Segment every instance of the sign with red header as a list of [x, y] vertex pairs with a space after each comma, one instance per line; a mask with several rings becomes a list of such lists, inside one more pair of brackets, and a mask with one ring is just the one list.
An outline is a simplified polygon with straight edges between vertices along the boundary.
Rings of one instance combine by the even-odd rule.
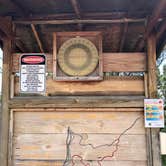
[[33, 55], [35, 56], [26, 56], [22, 58], [22, 62], [23, 62], [27, 64], [36, 64], [41, 63], [45, 61], [45, 58], [41, 56], [37, 56]]
[[46, 73], [46, 57], [44, 54], [40, 54], [36, 53], [37, 54], [23, 54], [20, 59], [20, 92], [23, 93], [44, 93], [45, 91]]

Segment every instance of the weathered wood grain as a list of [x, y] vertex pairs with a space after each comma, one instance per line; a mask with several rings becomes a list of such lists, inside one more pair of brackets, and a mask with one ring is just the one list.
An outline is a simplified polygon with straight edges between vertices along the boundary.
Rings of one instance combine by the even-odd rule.
[[[155, 33], [151, 33], [147, 40], [148, 62], [148, 86], [149, 98], [157, 98], [157, 77], [156, 60], [156, 35]], [[151, 158], [152, 160], [153, 166], [161, 166], [160, 148], [159, 134], [160, 130], [160, 129], [151, 129], [151, 142], [150, 148], [151, 152], [149, 154], [153, 153], [152, 154]], [[165, 3], [163, 0], [162, 3], [164, 2]]]
[[[65, 159], [66, 151], [66, 134], [22, 134], [14, 137], [13, 150], [13, 155], [14, 159], [26, 159], [59, 160], [63, 160]], [[145, 136], [146, 135], [124, 135], [121, 139], [119, 144], [118, 151], [113, 158], [113, 159], [118, 160], [139, 160], [146, 161]], [[104, 147], [96, 149], [92, 149], [91, 147], [87, 146], [88, 147], [83, 147], [79, 145], [80, 138], [76, 135], [74, 139], [72, 142], [71, 147], [70, 145], [72, 155], [77, 154], [78, 154], [82, 156], [84, 160], [96, 160], [99, 158], [97, 157], [107, 156], [111, 154], [115, 149], [115, 145], [114, 145], [110, 147]], [[85, 138], [82, 143], [91, 143], [95, 145], [93, 146], [97, 146], [103, 144], [109, 144], [113, 142], [119, 135], [105, 134], [82, 134]], [[111, 158], [106, 158], [106, 160], [111, 160]]]
[[13, 109], [16, 108], [69, 108], [67, 107], [74, 108], [121, 108], [143, 108], [144, 104], [143, 100], [144, 98], [144, 96], [97, 96], [68, 96], [48, 97], [39, 97], [35, 96], [37, 97], [16, 97], [10, 100], [9, 103], [9, 107]]
[[144, 111], [143, 108], [42, 108], [27, 109], [22, 109], [18, 108], [20, 109], [12, 109], [12, 111], [17, 112], [39, 112], [39, 109], [40, 109], [40, 112], [142, 112]]
[[[74, 112], [57, 112], [53, 111], [47, 112], [40, 111], [38, 108], [38, 112], [33, 112], [33, 110], [12, 110], [14, 114], [13, 119], [14, 123], [13, 152], [13, 165], [26, 165], [28, 161], [36, 166], [41, 165], [57, 164], [62, 165], [62, 161], [65, 159], [66, 151], [66, 145], [67, 129], [69, 125], [73, 132], [81, 134], [83, 138], [82, 143], [86, 144], [91, 142], [95, 146], [103, 144], [109, 144], [113, 141], [126, 129], [134, 122], [137, 117], [141, 117], [132, 128], [121, 137], [120, 142], [118, 147], [118, 151], [113, 158], [106, 158], [103, 162], [106, 166], [110, 164], [114, 164], [118, 166], [123, 163], [130, 166], [134, 161], [138, 165], [146, 165], [147, 160], [146, 155], [146, 151], [145, 130], [143, 126], [143, 112]], [[82, 147], [79, 143], [81, 138], [77, 135], [74, 136], [71, 147], [70, 146], [72, 155], [77, 154], [81, 155], [85, 160], [94, 160], [93, 165], [97, 164], [98, 157], [109, 155], [115, 150], [115, 144], [110, 147], [105, 146], [98, 149], [93, 149], [89, 146], [84, 146]], [[79, 165], [79, 159], [75, 159], [77, 164]], [[58, 163], [55, 161], [59, 161]]]
[[22, 134], [26, 134], [31, 133], [29, 134], [41, 133], [45, 134], [50, 133], [66, 133], [66, 129], [67, 129], [69, 125], [74, 131], [78, 133], [82, 133], [83, 131], [86, 133], [109, 133], [119, 133], [123, 132], [126, 128], [130, 126], [134, 120], [138, 117], [142, 118], [135, 124], [134, 128], [128, 131], [127, 134], [145, 134], [145, 131], [143, 121], [143, 112], [101, 112], [95, 112], [95, 110], [92, 112], [72, 112], [72, 108], [69, 112], [63, 112], [63, 108], [60, 112], [51, 111], [53, 112], [41, 112], [39, 108], [37, 113], [37, 111], [33, 113], [33, 110], [24, 112], [16, 111], [14, 113], [14, 128], [15, 134], [22, 133]]
[[[9, 107], [8, 103], [10, 96], [10, 62], [12, 47], [12, 43], [11, 39], [5, 38], [3, 42], [3, 50], [4, 54], [3, 59], [3, 66], [2, 83], [2, 101], [0, 125], [1, 130], [0, 137], [0, 161], [1, 165], [6, 166], [8, 165], [8, 147], [9, 129]], [[10, 25], [12, 24], [10, 23], [9, 23]]]
[[[53, 80], [51, 79], [53, 78], [48, 78], [46, 84], [46, 94], [47, 96], [66, 95], [144, 95], [144, 82], [143, 77], [133, 77], [129, 76], [123, 77], [118, 77], [112, 76], [114, 77], [109, 77], [104, 79], [104, 80], [99, 82], [94, 81], [82, 82], [60, 82]], [[19, 87], [20, 87], [18, 78], [15, 78], [15, 94], [16, 96], [19, 95]]]
[[[144, 53], [103, 53], [103, 72], [130, 72], [128, 71], [136, 72], [147, 71], [147, 66], [146, 62], [147, 62], [146, 54]], [[19, 70], [19, 59], [21, 54], [17, 53], [16, 53], [12, 55], [13, 59], [13, 69], [12, 67], [13, 72], [18, 72]], [[47, 72], [53, 72], [53, 55], [51, 54], [46, 54], [47, 60]], [[54, 60], [55, 62], [55, 59]]]
[[[34, 166], [63, 166], [63, 161], [56, 161], [54, 160], [46, 161], [42, 160], [44, 161], [37, 160], [33, 161], [29, 160], [20, 161], [22, 160], [15, 160], [14, 165], [12, 166], [31, 166], [29, 165]], [[126, 166], [147, 166], [147, 165], [146, 161], [118, 161], [112, 160], [114, 161], [103, 161], [102, 164], [104, 166], [123, 166], [121, 165]], [[97, 166], [95, 164], [95, 161], [91, 161], [92, 165], [93, 165]], [[79, 164], [78, 162], [75, 163]]]
[[146, 54], [144, 53], [104, 53], [103, 55], [104, 65], [103, 63], [104, 72], [111, 72], [109, 71], [116, 72], [138, 72], [145, 71], [147, 70], [146, 63]]

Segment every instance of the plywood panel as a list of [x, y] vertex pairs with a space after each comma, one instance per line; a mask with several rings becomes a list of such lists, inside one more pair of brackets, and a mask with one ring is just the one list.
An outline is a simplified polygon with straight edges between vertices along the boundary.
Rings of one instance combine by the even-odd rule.
[[[128, 112], [127, 109], [123, 112], [115, 110], [114, 112], [99, 112], [99, 107], [97, 112], [78, 112], [69, 108], [70, 112], [67, 112], [62, 109], [55, 110], [51, 109], [49, 111], [45, 112], [39, 109], [34, 111], [30, 109], [18, 110], [12, 110], [14, 113], [13, 120], [14, 124], [13, 129], [14, 133], [13, 134], [13, 166], [26, 166], [29, 164], [35, 166], [62, 166], [66, 156], [67, 147], [66, 143], [70, 143], [69, 150], [70, 148], [70, 161], [73, 161], [68, 166], [82, 166], [82, 162], [90, 165], [86, 166], [108, 166], [113, 165], [118, 166], [122, 165], [131, 166], [135, 165], [142, 166], [147, 166], [145, 131], [143, 123], [143, 111]], [[104, 157], [103, 161], [99, 160]], [[75, 156], [73, 155], [78, 155], [81, 157]], [[117, 152], [113, 152], [117, 149]], [[89, 111], [93, 110], [88, 109]], [[113, 157], [109, 157], [113, 155]]]
[[[98, 82], [94, 81], [82, 82], [58, 82], [52, 79], [53, 78], [48, 78], [46, 84], [46, 91], [47, 95], [82, 95], [86, 94], [91, 95], [116, 95], [114, 94], [123, 95], [144, 95], [144, 81], [142, 77], [132, 77], [128, 76], [124, 77], [117, 77], [113, 76], [115, 77], [104, 77], [106, 78], [102, 81]], [[19, 93], [19, 80], [17, 77], [15, 80], [15, 95], [18, 95]]]
[[83, 131], [87, 133], [120, 133], [124, 131], [137, 117], [141, 117], [132, 129], [128, 131], [128, 134], [144, 134], [145, 132], [143, 122], [143, 112], [83, 112], [49, 112], [15, 112], [14, 115], [15, 122], [14, 129], [15, 133], [27, 133], [62, 133], [66, 133], [66, 130], [68, 126], [69, 126], [74, 129], [75, 132], [80, 133]]
[[[67, 134], [22, 134], [14, 137], [14, 159], [20, 159], [24, 160], [25, 159], [48, 160], [61, 160], [65, 159], [66, 153], [66, 140]], [[145, 161], [146, 159], [145, 139], [145, 135], [124, 135], [121, 139], [118, 147], [118, 151], [114, 157], [114, 159], [119, 160], [141, 160]], [[115, 144], [111, 146], [104, 146], [100, 148], [93, 149], [89, 146], [82, 146], [79, 144], [80, 140], [80, 136], [75, 136], [73, 139], [70, 147], [72, 156], [78, 154], [83, 157], [84, 160], [99, 160], [97, 158], [111, 155], [115, 149]], [[104, 144], [110, 144], [119, 137], [119, 135], [105, 134], [87, 134], [85, 133], [81, 135], [84, 138], [81, 143], [83, 144], [87, 144], [89, 143], [95, 145], [93, 146], [98, 146]], [[113, 158], [107, 158], [104, 160], [110, 160]], [[75, 157], [74, 159], [78, 160], [79, 158]]]

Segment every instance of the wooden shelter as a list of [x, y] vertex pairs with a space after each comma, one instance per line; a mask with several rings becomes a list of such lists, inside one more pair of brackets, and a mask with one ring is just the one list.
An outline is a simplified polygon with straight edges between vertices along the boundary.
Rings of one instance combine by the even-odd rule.
[[[47, 0], [0, 0], [0, 42], [4, 55], [3, 59], [2, 98], [2, 102], [0, 144], [0, 166], [52, 166], [69, 166], [80, 165], [89, 166], [93, 165], [98, 166], [134, 166], [161, 166], [159, 140], [159, 129], [145, 129], [143, 118], [144, 113], [143, 109], [144, 103], [144, 98], [156, 98], [156, 58], [166, 41], [166, 0], [131, 0]], [[102, 80], [77, 81], [65, 80], [59, 82], [54, 78], [56, 61], [56, 56], [59, 48], [58, 44], [66, 40], [66, 36], [86, 34], [91, 41], [97, 32], [101, 32], [102, 40], [97, 48], [101, 48], [102, 64], [98, 71], [102, 71], [103, 76]], [[20, 56], [24, 53], [45, 53], [47, 60], [46, 94], [22, 94], [19, 89], [20, 83]]]

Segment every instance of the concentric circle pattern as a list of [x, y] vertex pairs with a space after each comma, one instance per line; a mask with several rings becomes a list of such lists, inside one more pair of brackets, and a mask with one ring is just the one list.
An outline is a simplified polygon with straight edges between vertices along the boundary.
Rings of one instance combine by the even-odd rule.
[[66, 74], [70, 76], [86, 76], [93, 72], [98, 64], [99, 58], [98, 52], [96, 47], [90, 40], [80, 37], [75, 37], [77, 38], [72, 38], [63, 43], [59, 50], [58, 57], [58, 63], [62, 71]]

